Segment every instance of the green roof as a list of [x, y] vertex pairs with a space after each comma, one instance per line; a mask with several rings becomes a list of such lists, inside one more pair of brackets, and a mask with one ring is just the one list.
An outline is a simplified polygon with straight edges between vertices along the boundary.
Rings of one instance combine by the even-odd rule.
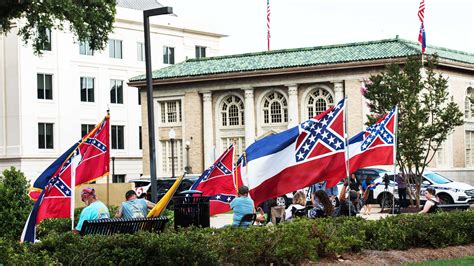
[[[364, 42], [302, 48], [277, 50], [262, 52], [213, 57], [198, 59], [190, 59], [174, 65], [153, 71], [153, 79], [164, 79], [199, 76], [229, 73], [248, 72], [260, 70], [265, 70], [323, 65], [363, 61], [385, 59], [398, 58], [420, 54], [420, 48], [418, 43], [397, 38], [383, 40]], [[426, 50], [427, 55], [437, 53], [440, 58], [457, 62], [470, 64], [474, 64], [474, 54], [432, 46], [428, 46]], [[145, 80], [145, 75], [140, 75], [130, 79], [130, 81], [141, 81]]]

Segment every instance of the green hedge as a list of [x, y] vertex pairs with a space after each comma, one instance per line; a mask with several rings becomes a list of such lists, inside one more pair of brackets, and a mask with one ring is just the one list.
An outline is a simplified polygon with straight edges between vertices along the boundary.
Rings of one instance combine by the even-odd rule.
[[51, 233], [44, 237], [41, 242], [33, 245], [23, 245], [0, 238], [0, 262], [8, 265], [48, 263], [97, 265], [136, 264], [183, 265], [219, 265], [228, 263], [237, 264], [277, 264], [300, 263], [310, 260], [315, 262], [319, 256], [330, 256], [344, 252], [356, 252], [362, 249], [386, 250], [391, 249], [407, 249], [413, 247], [438, 247], [474, 243], [474, 210], [463, 212], [441, 213], [430, 215], [401, 215], [375, 221], [368, 221], [358, 217], [346, 218], [309, 220], [303, 219], [268, 227], [253, 227], [246, 229], [225, 228], [221, 229], [207, 229], [191, 228], [178, 231], [168, 230], [161, 234], [154, 234], [143, 232], [131, 235], [97, 236], [80, 237], [69, 233]]

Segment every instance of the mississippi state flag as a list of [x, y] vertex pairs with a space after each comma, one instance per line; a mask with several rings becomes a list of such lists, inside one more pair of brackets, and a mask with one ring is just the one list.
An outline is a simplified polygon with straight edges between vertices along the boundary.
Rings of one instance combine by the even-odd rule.
[[233, 176], [233, 167], [234, 147], [230, 146], [216, 161], [212, 166], [207, 169], [193, 185], [190, 189], [202, 191], [204, 196], [210, 196], [210, 215], [213, 215], [230, 211], [230, 202], [236, 197], [236, 187]]
[[346, 98], [338, 103], [323, 113], [295, 127], [274, 135], [269, 136], [255, 142], [246, 149], [244, 155], [240, 157], [236, 171], [239, 182], [249, 187], [250, 194], [256, 206], [265, 201], [308, 186], [327, 179], [327, 187], [332, 187], [346, 175], [345, 154], [345, 129], [344, 125], [345, 121], [344, 114]]
[[36, 235], [36, 225], [46, 218], [67, 218], [71, 217], [71, 197], [73, 196], [72, 181], [71, 175], [75, 173], [75, 186], [93, 181], [102, 177], [108, 175], [110, 158], [109, 147], [109, 133], [110, 129], [109, 122], [109, 115], [79, 142], [75, 144], [64, 154], [49, 166], [43, 174], [35, 181], [33, 191], [39, 194], [33, 209], [26, 223], [21, 237], [21, 241], [34, 242]]
[[353, 173], [359, 168], [378, 165], [392, 165], [394, 162], [394, 150], [396, 141], [395, 137], [395, 133], [397, 117], [397, 107], [394, 107], [391, 111], [383, 116], [374, 124], [366, 128], [366, 129], [350, 139], [348, 147], [349, 151], [349, 158], [350, 172]]

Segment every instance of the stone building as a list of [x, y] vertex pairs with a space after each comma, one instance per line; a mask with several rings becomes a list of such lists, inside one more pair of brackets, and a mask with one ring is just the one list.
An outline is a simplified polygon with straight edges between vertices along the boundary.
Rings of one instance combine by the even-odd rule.
[[[386, 64], [403, 62], [409, 56], [418, 55], [421, 51], [416, 43], [396, 38], [385, 40], [244, 54], [190, 60], [153, 72], [155, 120], [157, 145], [157, 176], [170, 176], [171, 164], [170, 143], [167, 132], [172, 128], [177, 132], [175, 160], [177, 172], [183, 172], [184, 166], [191, 166], [194, 173], [200, 173], [214, 161], [228, 145], [234, 142], [239, 153], [258, 138], [284, 130], [321, 112], [344, 97], [348, 96], [348, 131], [351, 136], [362, 130], [368, 111], [360, 90], [364, 79], [383, 70]], [[465, 125], [457, 128], [444, 144], [432, 164], [435, 169], [457, 179], [474, 181], [474, 121], [473, 114], [474, 55], [438, 47], [429, 47], [426, 52], [439, 54], [439, 70], [449, 78], [449, 91], [458, 105], [465, 110]], [[143, 102], [146, 96], [144, 75], [130, 78], [129, 86], [139, 87]], [[147, 140], [147, 106], [142, 104], [143, 138]], [[148, 145], [143, 148], [144, 174], [149, 173]]]

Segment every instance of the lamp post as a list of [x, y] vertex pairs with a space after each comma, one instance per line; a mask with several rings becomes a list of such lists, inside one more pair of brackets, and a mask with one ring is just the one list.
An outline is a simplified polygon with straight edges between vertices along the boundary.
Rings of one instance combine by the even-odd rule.
[[155, 139], [154, 116], [153, 96], [152, 77], [151, 52], [150, 41], [150, 32], [149, 17], [153, 16], [169, 14], [173, 14], [173, 9], [170, 7], [163, 7], [159, 8], [153, 9], [143, 11], [143, 16], [145, 47], [146, 80], [147, 94], [147, 102], [149, 145], [150, 172], [151, 190], [151, 198], [152, 202], [157, 202], [156, 160]]
[[189, 157], [190, 141], [188, 141], [190, 140], [186, 141], [185, 145], [186, 153], [186, 161], [185, 172], [186, 174], [190, 174], [192, 170], [191, 166], [190, 165]]
[[175, 177], [175, 173], [174, 168], [175, 170], [174, 163], [174, 141], [176, 137], [176, 133], [174, 129], [172, 127], [169, 132], [169, 138], [171, 143], [171, 147], [172, 171], [172, 176], [170, 177], [174, 178]]

